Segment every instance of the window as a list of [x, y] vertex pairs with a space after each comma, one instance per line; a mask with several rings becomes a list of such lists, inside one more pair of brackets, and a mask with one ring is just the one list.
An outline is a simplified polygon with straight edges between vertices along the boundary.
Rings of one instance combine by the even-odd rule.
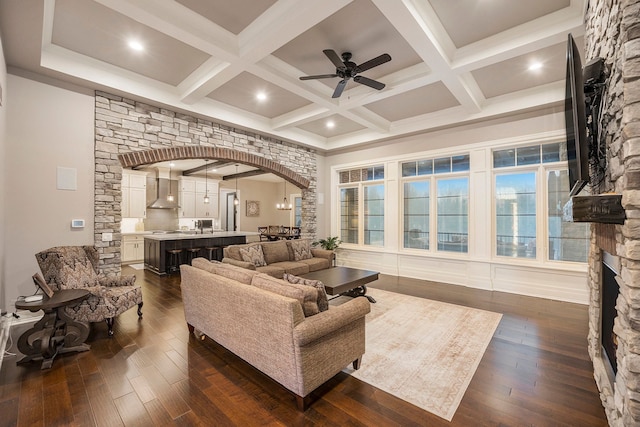
[[446, 251], [468, 253], [468, 211], [469, 177], [464, 178], [440, 179], [437, 182], [437, 247], [438, 251]]
[[341, 214], [340, 212], [341, 234], [340, 238], [344, 242], [357, 244], [359, 239], [358, 231], [359, 227], [358, 208], [358, 188], [342, 188], [340, 192]]
[[[554, 261], [586, 262], [589, 249], [588, 225], [562, 221], [563, 208], [569, 198], [569, 187], [565, 148], [559, 143], [537, 145], [493, 151], [493, 164], [495, 171], [495, 239], [497, 256]], [[543, 251], [539, 251], [536, 243], [541, 243]]]
[[589, 224], [585, 223], [580, 223], [566, 222], [562, 220], [563, 212], [563, 208], [569, 199], [569, 181], [568, 172], [565, 168], [564, 170], [551, 170], [547, 172], [548, 214], [548, 259], [559, 261], [586, 262], [589, 251], [589, 239], [587, 238], [589, 231]]
[[496, 176], [496, 194], [495, 198], [496, 218], [496, 239], [497, 255], [502, 256], [529, 258], [536, 258], [536, 172], [526, 172], [500, 175]]
[[364, 245], [384, 246], [384, 184], [370, 185], [364, 187]]
[[296, 195], [294, 198], [294, 225], [297, 227], [301, 227], [302, 223], [302, 197]]
[[[403, 248], [428, 250], [433, 247], [438, 251], [468, 253], [468, 224], [469, 178], [467, 174], [470, 168], [470, 158], [468, 154], [454, 156], [403, 162], [401, 166], [403, 181]], [[430, 234], [431, 227], [437, 228], [435, 235]], [[431, 193], [436, 194], [435, 199], [431, 197]], [[432, 226], [431, 220], [436, 220]]]
[[429, 227], [430, 219], [429, 215], [430, 203], [430, 190], [431, 180], [424, 181], [404, 182], [404, 248], [429, 249]]
[[385, 202], [384, 195], [385, 190], [384, 181], [384, 165], [376, 165], [368, 167], [352, 169], [338, 172], [340, 184], [340, 239], [345, 243], [378, 246], [384, 246], [384, 206]]

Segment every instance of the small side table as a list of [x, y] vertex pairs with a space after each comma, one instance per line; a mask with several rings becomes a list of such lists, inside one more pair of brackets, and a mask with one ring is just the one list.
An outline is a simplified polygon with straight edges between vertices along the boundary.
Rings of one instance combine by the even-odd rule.
[[42, 359], [41, 369], [51, 368], [54, 358], [59, 354], [84, 351], [90, 350], [90, 346], [84, 343], [89, 335], [89, 323], [75, 320], [68, 316], [64, 308], [82, 301], [90, 295], [89, 291], [84, 289], [56, 290], [51, 298], [45, 296], [43, 300], [34, 302], [19, 301], [14, 304], [17, 309], [24, 309], [35, 312], [43, 309], [44, 315], [33, 327], [22, 334], [17, 342], [18, 350], [26, 356], [17, 362], [19, 364]]

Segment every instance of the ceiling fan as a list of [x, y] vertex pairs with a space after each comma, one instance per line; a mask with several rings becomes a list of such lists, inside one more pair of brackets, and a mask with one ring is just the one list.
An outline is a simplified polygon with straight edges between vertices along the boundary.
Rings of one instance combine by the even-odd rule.
[[306, 80], [330, 78], [340, 77], [342, 79], [335, 88], [332, 98], [336, 98], [340, 97], [349, 79], [353, 78], [355, 82], [371, 87], [378, 90], [382, 90], [385, 86], [385, 84], [358, 74], [387, 62], [391, 60], [391, 56], [385, 53], [377, 57], [358, 65], [350, 61], [353, 55], [349, 52], [342, 53], [342, 61], [334, 50], [328, 49], [322, 51], [336, 67], [336, 72], [333, 74], [329, 74], [305, 76], [300, 77], [300, 80]]

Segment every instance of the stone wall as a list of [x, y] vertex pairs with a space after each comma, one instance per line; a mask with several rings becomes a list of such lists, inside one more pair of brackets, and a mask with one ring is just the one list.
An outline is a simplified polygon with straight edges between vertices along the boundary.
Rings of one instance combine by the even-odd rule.
[[[119, 155], [136, 151], [177, 147], [218, 147], [259, 156], [278, 163], [288, 169], [309, 179], [309, 187], [302, 190], [302, 234], [314, 238], [316, 230], [316, 208], [317, 164], [315, 151], [297, 145], [222, 125], [212, 121], [191, 116], [102, 92], [95, 92], [95, 244], [100, 253], [100, 271], [109, 275], [120, 274], [121, 252], [121, 238], [120, 231], [122, 194], [121, 190], [122, 166], [118, 159]], [[113, 241], [102, 242], [102, 235], [105, 231], [113, 233]]]
[[[589, 262], [590, 305], [589, 312], [589, 352], [594, 365], [594, 374], [610, 425], [615, 426], [640, 425], [640, 17], [640, 0], [590, 0], [586, 17], [585, 62], [597, 56], [604, 58], [610, 74], [603, 101], [604, 108], [600, 123], [602, 130], [600, 142], [606, 145], [607, 166], [604, 181], [595, 183], [595, 193], [611, 191], [622, 195], [627, 218], [623, 226], [604, 226], [597, 224], [592, 225], [591, 252]], [[602, 355], [600, 340], [600, 316], [602, 260], [605, 252], [609, 253], [618, 275], [616, 279], [620, 286], [620, 294], [616, 303], [617, 317], [613, 328], [618, 340], [616, 355], [619, 370], [614, 379]]]

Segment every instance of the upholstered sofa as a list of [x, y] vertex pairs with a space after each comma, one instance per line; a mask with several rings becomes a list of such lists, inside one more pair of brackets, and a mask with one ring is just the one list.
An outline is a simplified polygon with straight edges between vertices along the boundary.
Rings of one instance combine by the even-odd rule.
[[[328, 306], [320, 283], [296, 284], [255, 271], [196, 257], [191, 265], [181, 265], [181, 287], [186, 322], [190, 331], [200, 336], [206, 335], [256, 368], [295, 394], [299, 410], [305, 410], [309, 402], [308, 394], [352, 363], [355, 370], [359, 368], [361, 358], [365, 351], [365, 316], [370, 310], [370, 302], [365, 298], [355, 298], [337, 306]], [[292, 276], [288, 279], [296, 282], [300, 279]]]
[[239, 245], [231, 245], [224, 248], [222, 262], [268, 274], [277, 278], [282, 278], [284, 273], [300, 275], [330, 267], [334, 256], [334, 251], [312, 248], [310, 239], [295, 239], [293, 240], [281, 240], [269, 242], [257, 242]]

